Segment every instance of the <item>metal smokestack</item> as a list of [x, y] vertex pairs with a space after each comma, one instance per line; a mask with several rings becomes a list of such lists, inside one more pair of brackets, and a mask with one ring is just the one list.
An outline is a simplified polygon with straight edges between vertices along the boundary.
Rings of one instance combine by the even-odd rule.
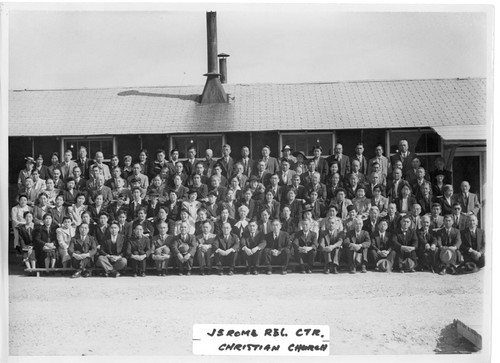
[[206, 16], [207, 22], [207, 47], [208, 71], [205, 75], [207, 79], [201, 98], [201, 104], [212, 103], [227, 103], [227, 95], [223, 88], [219, 78], [217, 56], [217, 35], [216, 12], [207, 12]]
[[227, 57], [231, 56], [229, 54], [221, 53], [222, 54], [218, 54], [219, 59], [220, 79], [222, 84], [228, 83], [227, 82]]

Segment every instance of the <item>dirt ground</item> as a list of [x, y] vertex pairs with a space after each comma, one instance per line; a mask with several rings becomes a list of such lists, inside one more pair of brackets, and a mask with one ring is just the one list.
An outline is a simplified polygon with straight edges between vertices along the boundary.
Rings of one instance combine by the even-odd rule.
[[11, 272], [9, 279], [9, 343], [10, 355], [192, 355], [192, 326], [196, 323], [293, 324], [322, 324], [330, 326], [330, 355], [428, 354], [474, 352], [474, 346], [457, 336], [452, 324], [455, 318], [476, 326], [482, 323], [483, 280], [485, 272], [456, 276], [425, 273], [387, 274], [381, 273], [324, 275], [318, 271], [311, 275], [300, 274], [247, 276], [240, 274], [232, 276], [177, 276], [136, 278], [125, 276], [116, 279], [100, 277], [72, 279], [67, 276], [30, 277]]

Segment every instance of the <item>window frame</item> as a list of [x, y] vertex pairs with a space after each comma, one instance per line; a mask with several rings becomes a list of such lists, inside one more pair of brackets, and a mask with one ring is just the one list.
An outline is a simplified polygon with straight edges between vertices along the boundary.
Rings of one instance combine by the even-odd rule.
[[[334, 149], [335, 145], [336, 137], [335, 130], [329, 131], [315, 131], [311, 132], [307, 130], [303, 130], [302, 132], [292, 131], [293, 132], [281, 131], [279, 133], [279, 147], [280, 157], [281, 155], [281, 151], [284, 145], [283, 140], [283, 136], [300, 136], [305, 134], [309, 135], [313, 134], [324, 135], [331, 135], [332, 146], [332, 150]], [[307, 154], [311, 151], [309, 150], [305, 150], [306, 152], [306, 157], [310, 158], [310, 157], [314, 156], [311, 154]], [[323, 157], [327, 157], [331, 155], [332, 154], [322, 154]], [[292, 151], [296, 151], [298, 150], [294, 150]]]

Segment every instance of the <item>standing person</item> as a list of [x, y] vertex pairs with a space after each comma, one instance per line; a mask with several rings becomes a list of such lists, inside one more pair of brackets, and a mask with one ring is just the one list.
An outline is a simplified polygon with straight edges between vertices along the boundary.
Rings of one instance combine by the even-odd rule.
[[32, 269], [36, 268], [36, 264], [35, 239], [35, 225], [33, 222], [33, 213], [30, 211], [26, 211], [23, 216], [26, 222], [23, 224], [18, 226], [20, 249], [23, 254], [23, 261], [27, 269]]
[[49, 174], [48, 167], [43, 164], [44, 159], [42, 154], [39, 154], [36, 160], [36, 162], [32, 173], [32, 175], [35, 170], [38, 171], [40, 179], [43, 180], [47, 180], [45, 179], [49, 178]]
[[368, 175], [368, 163], [367, 159], [364, 155], [364, 145], [362, 142], [358, 142], [355, 148], [355, 154], [352, 158], [351, 161], [351, 165], [354, 160], [357, 160], [359, 163], [359, 172], [363, 174], [364, 175]]
[[211, 233], [212, 229], [212, 223], [208, 219], [202, 222], [201, 229], [202, 233], [196, 236], [198, 246], [197, 250], [196, 255], [200, 268], [200, 274], [203, 275], [207, 274], [210, 275], [212, 269], [213, 251], [213, 247], [215, 240], [217, 236], [215, 234]]
[[236, 262], [240, 245], [240, 241], [237, 235], [231, 232], [232, 230], [232, 225], [228, 222], [222, 223], [222, 230], [218, 237], [215, 239], [213, 247], [214, 255], [214, 261], [217, 267], [218, 272], [219, 276], [223, 274], [223, 266], [228, 264], [229, 268], [228, 276], [234, 275], [234, 269]]
[[66, 182], [68, 178], [73, 176], [73, 169], [78, 166], [78, 164], [72, 160], [72, 151], [68, 149], [69, 150], [66, 150], [64, 154], [64, 158], [63, 162], [59, 165], [59, 168], [61, 172], [61, 176], [63, 181]]
[[230, 177], [233, 173], [234, 161], [232, 157], [230, 156], [231, 152], [231, 146], [228, 144], [224, 144], [222, 148], [222, 157], [217, 161], [216, 165], [220, 165], [222, 174], [226, 179]]
[[133, 271], [133, 278], [138, 276], [145, 277], [146, 275], [145, 271], [146, 269], [146, 258], [150, 255], [151, 251], [150, 242], [149, 238], [143, 235], [143, 226], [140, 224], [136, 224], [134, 228], [132, 237], [130, 237], [128, 241], [127, 252], [128, 260], [130, 264]]
[[87, 150], [85, 146], [81, 146], [79, 150], [79, 156], [76, 162], [80, 168], [82, 177], [87, 180], [91, 179], [90, 178], [90, 169], [94, 162], [93, 160], [87, 158]]
[[395, 232], [392, 237], [392, 248], [396, 251], [395, 266], [400, 272], [414, 272], [417, 265], [417, 257], [418, 239], [415, 230], [410, 228], [411, 223], [411, 219], [409, 215], [405, 215], [400, 220], [400, 229]]
[[309, 220], [305, 220], [301, 223], [303, 228], [295, 234], [293, 243], [294, 253], [298, 258], [300, 265], [301, 272], [302, 274], [306, 273], [310, 274], [314, 265], [314, 259], [315, 259], [318, 246], [318, 237], [317, 233], [311, 230], [311, 224]]
[[248, 147], [249, 146], [243, 146], [241, 149], [241, 157], [238, 161], [243, 167], [243, 174], [247, 176], [249, 178], [254, 168], [254, 160], [250, 158], [250, 151]]
[[279, 164], [276, 158], [270, 156], [271, 151], [270, 146], [266, 145], [262, 147], [261, 151], [262, 157], [259, 161], [263, 161], [265, 166], [265, 171], [266, 171], [272, 175], [279, 171]]
[[464, 257], [464, 263], [473, 263], [472, 271], [474, 271], [485, 266], [485, 232], [477, 227], [478, 223], [477, 217], [471, 214], [468, 218], [468, 228], [461, 231], [461, 239], [462, 243], [460, 249]]
[[352, 274], [356, 273], [356, 267], [361, 265], [361, 273], [367, 273], [366, 267], [368, 263], [368, 249], [371, 244], [370, 236], [368, 232], [362, 229], [363, 225], [363, 221], [360, 216], [356, 216], [353, 220], [353, 229], [347, 232], [343, 244], [342, 249], [345, 250], [345, 254], [350, 270], [349, 272]]
[[433, 181], [435, 180], [437, 175], [439, 174], [443, 175], [443, 182], [444, 184], [448, 184], [452, 183], [452, 173], [449, 171], [445, 169], [445, 161], [443, 157], [439, 156], [435, 159], [434, 163], [435, 169], [430, 172], [430, 180]]
[[160, 175], [163, 168], [168, 167], [168, 162], [166, 159], [166, 155], [165, 150], [161, 149], [157, 149], [156, 152], [156, 159], [153, 161], [151, 173], [149, 176], [150, 180], [151, 179], [155, 176]]
[[296, 157], [292, 155], [292, 148], [288, 145], [286, 145], [282, 148], [281, 153], [282, 151], [282, 156], [280, 160], [280, 163], [284, 161], [287, 161], [289, 164], [289, 166], [292, 170], [297, 162], [297, 161]]
[[78, 269], [72, 276], [72, 278], [77, 278], [81, 276], [85, 277], [89, 277], [91, 273], [87, 268], [91, 266], [95, 253], [96, 255], [97, 248], [95, 238], [89, 235], [89, 224], [83, 221], [79, 228], [79, 235], [72, 238], [68, 249], [68, 253], [71, 257], [71, 263], [74, 269]]
[[28, 206], [28, 199], [26, 195], [22, 194], [18, 197], [18, 204], [11, 209], [11, 215], [12, 227], [14, 234], [14, 248], [20, 251], [19, 235], [18, 228], [26, 223], [26, 221], [24, 218], [24, 214], [29, 211], [31, 211], [31, 207]]
[[246, 270], [245, 274], [247, 275], [251, 274], [258, 275], [258, 271], [260, 258], [262, 252], [266, 245], [265, 237], [263, 233], [257, 231], [257, 223], [255, 220], [251, 220], [248, 224], [248, 228], [243, 234], [241, 240], [242, 259], [244, 260], [246, 266]]
[[151, 242], [152, 252], [153, 250], [152, 258], [155, 263], [158, 276], [166, 276], [170, 258], [171, 256], [170, 246], [173, 237], [167, 234], [168, 230], [168, 222], [162, 221], [156, 225], [159, 232], [160, 233], [152, 238]]
[[382, 146], [380, 144], [376, 146], [375, 151], [375, 157], [369, 160], [368, 165], [368, 175], [370, 175], [374, 170], [373, 164], [378, 162], [380, 169], [380, 173], [386, 178], [388, 175], [389, 166], [389, 162], [388, 158], [383, 155], [384, 150]]
[[196, 148], [193, 144], [188, 148], [187, 153], [187, 158], [184, 162], [184, 170], [186, 174], [189, 178], [195, 171], [195, 166], [197, 161], [196, 158]]
[[213, 150], [211, 149], [206, 149], [205, 152], [205, 157], [202, 161], [202, 162], [204, 166], [204, 174], [208, 177], [212, 176], [212, 172], [213, 168], [217, 161], [213, 158]]
[[18, 193], [22, 192], [23, 189], [25, 185], [25, 180], [29, 177], [31, 177], [31, 174], [34, 167], [35, 162], [33, 158], [31, 157], [26, 157], [25, 169], [22, 169], [19, 173], [17, 184], [18, 188]]
[[179, 277], [183, 275], [184, 270], [186, 270], [186, 274], [187, 276], [191, 275], [191, 271], [193, 266], [193, 262], [197, 247], [197, 241], [194, 235], [187, 232], [189, 227], [187, 222], [184, 221], [180, 223], [179, 229], [180, 233], [174, 237], [171, 247], [172, 255], [175, 256], [177, 264]]
[[58, 248], [59, 256], [61, 263], [64, 268], [70, 267], [71, 262], [71, 258], [68, 253], [68, 249], [71, 242], [71, 239], [75, 237], [75, 229], [72, 225], [71, 217], [67, 216], [63, 216], [62, 223], [60, 227], [56, 229], [56, 236], [58, 244]]
[[287, 159], [283, 158], [281, 161], [281, 168], [279, 172], [277, 173], [279, 180], [279, 185], [282, 186], [288, 186], [292, 185], [292, 180], [293, 178], [296, 174], [296, 172], [290, 169], [290, 161]]
[[325, 183], [326, 179], [326, 175], [328, 174], [329, 170], [329, 165], [327, 161], [322, 157], [321, 156], [323, 150], [321, 146], [317, 145], [312, 148], [313, 158], [310, 160], [313, 160], [315, 165], [314, 166], [314, 170], [320, 174], [320, 181], [321, 183]]
[[91, 170], [94, 166], [97, 166], [104, 177], [106, 181], [107, 180], [111, 178], [111, 174], [108, 165], [104, 164], [104, 156], [102, 152], [98, 151], [95, 155], [95, 163], [91, 166]]
[[409, 145], [407, 140], [400, 140], [398, 149], [396, 153], [390, 157], [390, 163], [393, 168], [397, 161], [402, 161], [402, 175], [406, 175], [407, 171], [411, 168], [411, 162], [417, 155], [409, 150]]
[[339, 143], [335, 145], [334, 150], [334, 154], [327, 158], [328, 165], [329, 163], [330, 165], [333, 161], [337, 161], [339, 165], [339, 173], [341, 177], [342, 181], [349, 173], [350, 175], [350, 167], [351, 165], [349, 156], [345, 155], [343, 155], [343, 148], [342, 144]]
[[477, 194], [471, 193], [470, 190], [470, 185], [468, 181], [462, 181], [460, 188], [461, 188], [461, 193], [458, 193], [453, 196], [454, 201], [459, 203], [462, 209], [462, 213], [468, 216], [473, 215], [477, 215], [481, 207]]
[[265, 235], [266, 245], [263, 252], [264, 263], [267, 268], [267, 275], [272, 275], [272, 268], [271, 263], [277, 263], [281, 265], [281, 274], [286, 276], [289, 260], [291, 255], [290, 246], [291, 243], [289, 234], [287, 232], [281, 231], [281, 223], [278, 219], [272, 220], [272, 229], [269, 233]]
[[53, 152], [51, 156], [51, 164], [48, 168], [49, 177], [45, 180], [52, 179], [53, 177], [53, 172], [54, 170], [59, 168], [59, 155], [57, 152]]

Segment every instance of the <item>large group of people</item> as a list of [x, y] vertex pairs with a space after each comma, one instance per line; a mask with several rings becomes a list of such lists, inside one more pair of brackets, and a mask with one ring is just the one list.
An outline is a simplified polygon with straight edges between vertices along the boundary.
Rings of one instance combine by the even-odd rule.
[[380, 145], [375, 148], [375, 158], [365, 158], [363, 143], [357, 143], [352, 157], [344, 154], [342, 144], [335, 145], [333, 156], [322, 157], [322, 146], [314, 146], [309, 159], [303, 152], [284, 146], [279, 157], [272, 157], [270, 146], [263, 146], [259, 160], [251, 160], [248, 146], [242, 147], [237, 158], [233, 156], [230, 144], [222, 145], [222, 157], [215, 159], [211, 149], [207, 149], [203, 158], [197, 158], [195, 146], [188, 148], [186, 159], [179, 160], [179, 150], [156, 150], [154, 157], [149, 158], [147, 150], [142, 150], [137, 157], [112, 155], [106, 164], [103, 152], [97, 151], [93, 160], [88, 158], [86, 147], [81, 147], [74, 159], [71, 149], [65, 151], [61, 161], [55, 151], [51, 156], [51, 166], [44, 165], [43, 155], [26, 157], [26, 167], [19, 172], [17, 202], [11, 212], [15, 248], [22, 254], [27, 271], [35, 269], [38, 263], [49, 271], [56, 267], [72, 267], [76, 271], [71, 277], [90, 276], [92, 266], [100, 266], [105, 276], [120, 276], [128, 266], [133, 276], [145, 276], [147, 266], [155, 267], [157, 275], [165, 276], [171, 265], [179, 275], [190, 275], [195, 264], [202, 275], [213, 273], [234, 275], [235, 266], [246, 266], [245, 274], [273, 273], [273, 266], [286, 275], [290, 261], [296, 261], [300, 273], [311, 273], [314, 266], [322, 265], [324, 274], [336, 274], [344, 268], [350, 273], [364, 273], [368, 270], [410, 272], [425, 270], [442, 274], [478, 270], [485, 265], [485, 235], [478, 225], [478, 216], [481, 206], [476, 194], [471, 193], [468, 181], [461, 181], [460, 191], [453, 191], [451, 172], [445, 169], [445, 159], [436, 157], [433, 170], [426, 170], [417, 155], [410, 151], [407, 140], [401, 140], [397, 152], [388, 159]]

